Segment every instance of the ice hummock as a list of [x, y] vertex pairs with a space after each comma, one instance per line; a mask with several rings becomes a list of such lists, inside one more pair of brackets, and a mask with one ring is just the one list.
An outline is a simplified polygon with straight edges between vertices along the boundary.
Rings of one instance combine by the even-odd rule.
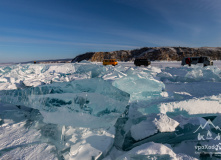
[[160, 72], [157, 76], [160, 77], [160, 80], [166, 82], [170, 81], [173, 82], [203, 82], [201, 81], [208, 82], [220, 82], [221, 80], [221, 71], [219, 68], [212, 66], [208, 67], [192, 66], [191, 68], [183, 67], [178, 68], [172, 67], [167, 67]]
[[[45, 117], [45, 121], [58, 124], [63, 123], [67, 125], [77, 126], [82, 127], [97, 127], [110, 126], [125, 110], [129, 100], [130, 96], [129, 94], [120, 90], [116, 88], [106, 81], [99, 79], [87, 79], [83, 80], [79, 80], [68, 82], [61, 83], [57, 83], [35, 87], [22, 89], [18, 90], [11, 90], [1, 91], [0, 96], [1, 101], [14, 104], [28, 106], [40, 110]], [[47, 114], [44, 112], [48, 112]], [[57, 117], [56, 119], [53, 117]]]

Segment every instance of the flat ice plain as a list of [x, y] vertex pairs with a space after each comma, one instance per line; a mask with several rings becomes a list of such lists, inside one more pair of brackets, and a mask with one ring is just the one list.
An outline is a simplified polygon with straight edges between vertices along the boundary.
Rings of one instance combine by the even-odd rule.
[[0, 159], [74, 159], [78, 160], [103, 159], [108, 160], [123, 159], [176, 159], [180, 160], [205, 159], [221, 159], [221, 87], [221, 61], [214, 61], [214, 66], [204, 67], [200, 65], [180, 66], [181, 62], [156, 61], [147, 67], [135, 67], [132, 62], [121, 62], [116, 66], [104, 66], [100, 63], [92, 63], [85, 61], [81, 63], [59, 64], [33, 64], [1, 65], [0, 70]]

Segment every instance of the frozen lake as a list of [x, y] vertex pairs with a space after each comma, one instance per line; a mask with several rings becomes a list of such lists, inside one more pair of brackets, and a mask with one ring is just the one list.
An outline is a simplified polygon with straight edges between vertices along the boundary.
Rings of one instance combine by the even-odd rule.
[[[221, 61], [214, 61], [214, 66], [203, 67], [199, 65], [181, 66], [180, 62], [154, 61], [149, 67], [137, 67], [131, 62], [121, 62], [116, 66], [104, 66], [100, 63], [96, 63], [42, 64], [23, 64], [0, 66], [0, 159], [102, 159], [106, 160], [125, 159], [144, 159], [148, 158], [157, 159], [184, 159], [191, 160], [206, 157], [200, 153], [206, 152], [201, 146], [212, 146], [217, 144], [221, 132], [220, 128], [221, 112]], [[211, 153], [219, 153], [214, 148]]]

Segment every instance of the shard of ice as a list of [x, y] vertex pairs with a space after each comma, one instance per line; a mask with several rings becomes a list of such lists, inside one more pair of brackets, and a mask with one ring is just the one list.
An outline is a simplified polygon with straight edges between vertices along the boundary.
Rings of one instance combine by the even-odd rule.
[[131, 68], [126, 72], [127, 76], [121, 78], [114, 81], [113, 84], [116, 87], [130, 94], [131, 96], [130, 101], [139, 100], [144, 100], [150, 99], [154, 97], [159, 97], [163, 89], [164, 91], [164, 87], [165, 87], [163, 83], [153, 78], [153, 77], [150, 73], [142, 71], [143, 70], [135, 70], [132, 68]]

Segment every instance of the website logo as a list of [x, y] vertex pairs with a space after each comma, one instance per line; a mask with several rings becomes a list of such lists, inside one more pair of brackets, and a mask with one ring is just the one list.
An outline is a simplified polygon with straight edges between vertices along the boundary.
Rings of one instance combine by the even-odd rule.
[[196, 152], [194, 153], [198, 154], [202, 154], [217, 155], [221, 155], [221, 130], [219, 126], [215, 126], [209, 118], [206, 123], [203, 126], [202, 124], [192, 133], [198, 133], [197, 136], [198, 143], [195, 147]]

